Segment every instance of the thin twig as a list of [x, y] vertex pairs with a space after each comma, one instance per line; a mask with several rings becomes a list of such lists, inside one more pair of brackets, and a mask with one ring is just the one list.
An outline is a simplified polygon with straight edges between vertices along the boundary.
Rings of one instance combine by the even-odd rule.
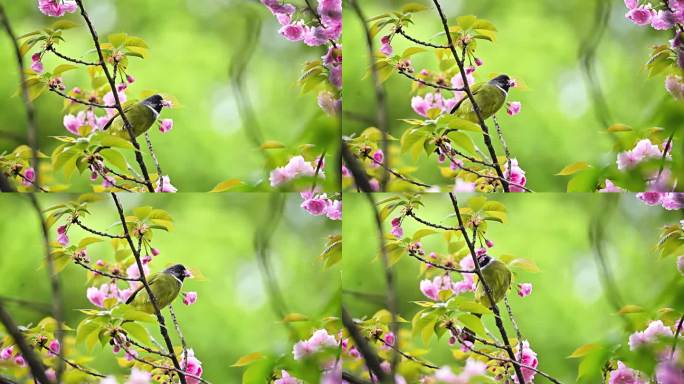
[[397, 72], [408, 78], [425, 86], [431, 87], [433, 88], [451, 91], [456, 92], [462, 92], [464, 88], [457, 88], [446, 86], [441, 85], [436, 83], [429, 82], [421, 79], [414, 76], [402, 69], [399, 69]]
[[499, 140], [504, 150], [509, 178], [512, 171], [512, 164], [511, 155], [500, 126], [496, 117], [497, 116], [491, 116], [496, 129]]
[[80, 9], [83, 17], [88, 27], [99, 58], [100, 63], [106, 78], [107, 78], [115, 103], [116, 108], [124, 124], [124, 127], [128, 133], [130, 141], [135, 149], [135, 156], [145, 180], [147, 188], [149, 192], [154, 192], [147, 169], [140, 151], [140, 146], [135, 137], [132, 126], [129, 121], [122, 107], [115, 81], [112, 77], [106, 64], [102, 50], [99, 41], [98, 35], [87, 13], [83, 4], [83, 0], [75, 0]]
[[408, 216], [414, 219], [420, 223], [433, 228], [440, 229], [448, 231], [459, 231], [463, 228], [457, 227], [448, 227], [433, 223], [423, 219], [417, 216], [413, 210], [407, 210], [406, 212], [406, 216]]
[[399, 348], [392, 344], [387, 343], [384, 339], [378, 337], [377, 340], [381, 341], [385, 346], [391, 348], [405, 358], [416, 363], [428, 368], [433, 369], [439, 369], [440, 367], [424, 361], [418, 358], [400, 350]]
[[512, 309], [509, 303], [506, 295], [504, 295], [504, 303], [508, 313], [509, 319], [515, 330], [519, 348], [519, 352], [518, 361], [523, 361], [522, 335], [513, 314]]
[[157, 169], [158, 178], [160, 184], [158, 185], [161, 185], [161, 180], [163, 173], [157, 157], [155, 152], [153, 148], [149, 132], [149, 130], [145, 132], [145, 137], [148, 149], [151, 156], [155, 165], [156, 171]]
[[102, 271], [96, 269], [81, 261], [77, 259], [74, 259], [74, 263], [98, 275], [114, 279], [126, 281], [133, 281], [138, 282], [141, 280], [138, 278], [131, 278]]
[[435, 268], [444, 270], [446, 271], [462, 273], [476, 273], [476, 271], [472, 270], [465, 270], [459, 269], [452, 267], [435, 263], [428, 260], [414, 253], [410, 252], [409, 253], [410, 256], [415, 258], [421, 262], [425, 264], [429, 265]]
[[396, 32], [408, 40], [422, 46], [434, 48], [439, 49], [449, 49], [449, 46], [445, 45], [441, 45], [435, 44], [420, 40], [409, 35], [404, 31], [402, 27], [397, 27]]
[[143, 181], [139, 180], [134, 177], [129, 176], [118, 172], [110, 168], [105, 166], [105, 168], [106, 172], [111, 173], [120, 178], [124, 180], [133, 182], [137, 184], [143, 185], [147, 184]]
[[76, 64], [80, 64], [88, 66], [98, 66], [102, 65], [98, 62], [89, 62], [67, 56], [57, 51], [54, 45], [48, 45], [45, 50], [52, 52], [57, 56], [65, 60]]
[[[101, 378], [105, 378], [106, 376], [97, 372], [93, 371], [67, 359], [60, 354], [58, 357], [63, 363], [65, 363], [73, 368], [92, 376]], [[50, 351], [50, 349], [44, 345], [41, 345], [41, 348], [45, 349], [46, 351]]]
[[186, 376], [194, 379], [206, 384], [211, 384], [206, 380], [193, 374], [188, 373], [178, 368], [158, 364], [139, 357], [135, 353], [131, 353], [131, 352], [125, 345], [121, 345], [121, 348], [132, 358], [137, 361], [150, 366], [156, 369], [159, 369], [167, 371], [174, 371], [178, 376], [184, 378], [181, 380], [184, 380]]
[[103, 237], [124, 239], [126, 237], [123, 235], [115, 235], [100, 231], [96, 230], [85, 225], [77, 216], [72, 219], [72, 223], [76, 224], [76, 225], [90, 233]]
[[380, 366], [380, 359], [371, 346], [363, 336], [344, 306], [342, 308], [342, 321], [344, 326], [347, 330], [357, 349], [362, 356], [370, 373], [375, 376], [379, 382], [386, 382], [390, 379]]
[[187, 367], [187, 346], [186, 341], [182, 332], [180, 328], [180, 324], [177, 320], [173, 306], [169, 303], [169, 309], [174, 326], [178, 336], [181, 341], [182, 351], [182, 361], [186, 364], [181, 368], [186, 369]]
[[677, 324], [677, 328], [676, 328], [674, 337], [673, 342], [672, 349], [670, 353], [670, 360], [674, 359], [674, 354], [676, 350], [678, 340], [684, 321], [684, 315], [682, 315], [679, 320]]
[[371, 156], [367, 155], [364, 156], [372, 161], [372, 162], [381, 167], [396, 177], [404, 181], [417, 186], [426, 188], [430, 188], [432, 186], [411, 179], [390, 168], [385, 164], [387, 161], [387, 154], [384, 162], [379, 162]]
[[105, 109], [115, 109], [116, 107], [112, 105], [106, 105], [79, 99], [71, 96], [65, 93], [54, 87], [49, 87], [49, 91], [56, 93], [62, 97], [77, 103], [88, 106], [100, 108]]

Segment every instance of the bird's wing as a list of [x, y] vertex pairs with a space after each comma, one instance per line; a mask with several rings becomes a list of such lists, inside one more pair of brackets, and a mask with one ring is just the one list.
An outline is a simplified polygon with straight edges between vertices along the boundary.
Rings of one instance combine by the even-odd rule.
[[[126, 302], [126, 304], [130, 304], [134, 300], [136, 296], [140, 291], [145, 289], [144, 285], [140, 283], [140, 285], [131, 295]], [[153, 284], [158, 281], [159, 277], [159, 273], [156, 273], [149, 277], [147, 281], [149, 286], [152, 287]]]
[[[107, 122], [103, 128], [103, 132], [104, 131], [110, 128], [111, 125], [116, 118], [120, 116], [120, 115], [117, 111], [113, 117]], [[126, 113], [129, 112], [131, 109], [135, 104], [133, 104], [128, 106], [123, 109], [125, 114]]]
[[[450, 112], [452, 114], [459, 110], [459, 109], [464, 101], [468, 100], [468, 96], [466, 93], [463, 98], [460, 99]], [[477, 83], [470, 87], [470, 89], [473, 96], [474, 96], [479, 92], [481, 88], [484, 83]], [[469, 112], [471, 111], [467, 111], [465, 112]]]

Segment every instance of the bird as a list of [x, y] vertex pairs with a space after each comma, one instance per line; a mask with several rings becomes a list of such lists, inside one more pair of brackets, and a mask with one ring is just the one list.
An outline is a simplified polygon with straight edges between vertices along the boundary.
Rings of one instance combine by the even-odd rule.
[[[168, 268], [161, 272], [155, 273], [148, 277], [147, 282], [153, 294], [156, 299], [159, 311], [167, 306], [179, 295], [184, 279], [190, 275], [189, 270], [181, 264], [177, 264]], [[137, 310], [151, 314], [156, 312], [144, 285], [141, 284], [131, 295], [127, 300], [126, 304], [131, 306]]]
[[[137, 137], [149, 130], [159, 116], [165, 104], [162, 95], [155, 94], [138, 103], [130, 105], [124, 108], [124, 113], [131, 126], [134, 136]], [[126, 139], [130, 139], [129, 133], [126, 129], [119, 113], [116, 113], [106, 124], [103, 128], [104, 131], [109, 131], [110, 134]]]
[[494, 303], [491, 303], [483, 284], [478, 281], [474, 299], [488, 308], [490, 308], [504, 298], [511, 284], [512, 273], [505, 263], [498, 260], [491, 256], [485, 254], [481, 256], [478, 262], [484, 282], [490, 289]]
[[[498, 260], [491, 256], [484, 254], [477, 260], [481, 271], [482, 279], [490, 289], [494, 303], [492, 304], [482, 282], [478, 280], [475, 295], [475, 300], [488, 308], [492, 308], [497, 303], [501, 301], [505, 296], [511, 284], [512, 273], [505, 263]], [[475, 342], [475, 332], [465, 326], [461, 335], [462, 340], [471, 342]], [[478, 317], [482, 317], [482, 314], [473, 314]]]
[[[512, 84], [511, 78], [507, 74], [502, 74], [487, 82], [477, 83], [471, 87], [471, 92], [475, 101], [479, 108], [482, 119], [485, 120], [497, 113], [505, 103], [510, 88]], [[451, 109], [451, 114], [456, 114], [456, 116], [463, 118], [472, 122], [479, 123], [479, 119], [474, 110], [473, 105], [469, 97], [466, 95]]]

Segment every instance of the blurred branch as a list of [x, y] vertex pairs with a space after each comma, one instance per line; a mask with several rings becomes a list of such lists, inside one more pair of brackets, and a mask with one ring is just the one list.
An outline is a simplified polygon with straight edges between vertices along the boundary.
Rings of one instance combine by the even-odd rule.
[[3, 6], [0, 3], [0, 20], [7, 34], [11, 41], [16, 61], [19, 74], [20, 85], [22, 99], [26, 111], [27, 129], [27, 141], [32, 151], [32, 156], [31, 163], [35, 173], [36, 186], [39, 185], [40, 179], [38, 154], [39, 150], [38, 135], [37, 126], [34, 107], [29, 94], [26, 75], [24, 71], [24, 60], [16, 37]]
[[368, 342], [361, 334], [354, 321], [343, 305], [342, 310], [342, 321], [344, 326], [348, 331], [350, 336], [359, 352], [362, 356], [370, 373], [376, 377], [378, 382], [384, 383], [387, 382], [394, 382], [393, 378], [388, 378], [386, 373], [382, 369], [380, 365], [380, 359]]
[[154, 189], [150, 180], [147, 168], [143, 159], [140, 146], [136, 138], [131, 125], [122, 107], [119, 97], [118, 91], [115, 82], [116, 79], [112, 76], [106, 63], [104, 57], [97, 33], [87, 13], [83, 4], [83, 0], [75, 0], [88, 27], [99, 59], [99, 63], [109, 84], [111, 91], [115, 101], [115, 106], [124, 124], [124, 127], [128, 133], [130, 142], [135, 147], [135, 157], [145, 180], [148, 191], [153, 193]]
[[342, 379], [349, 383], [354, 384], [372, 384], [371, 382], [361, 379], [355, 376], [348, 372], [344, 371], [342, 373]]
[[597, 210], [589, 226], [589, 239], [594, 249], [594, 256], [599, 268], [599, 274], [608, 300], [617, 314], [623, 306], [624, 302], [617, 287], [613, 277], [611, 268], [608, 264], [605, 254], [604, 248], [605, 228], [605, 218], [609, 216], [614, 209], [617, 202], [617, 196], [605, 196], [605, 205], [599, 210]]
[[12, 318], [5, 310], [2, 302], [0, 302], [0, 321], [8, 333], [12, 338], [18, 347], [22, 355], [28, 364], [34, 379], [41, 383], [51, 383], [45, 373], [45, 368], [39, 357], [24, 337]]
[[602, 90], [601, 85], [598, 79], [595, 66], [597, 49], [604, 35], [610, 16], [612, 6], [610, 2], [602, 0], [595, 0], [596, 6], [594, 12], [594, 25], [580, 45], [578, 54], [587, 85], [589, 86], [590, 94], [594, 104], [594, 111], [596, 118], [603, 127], [608, 127], [612, 119], [609, 107]]
[[269, 206], [262, 221], [254, 235], [253, 242], [263, 280], [269, 293], [271, 304], [276, 315], [279, 319], [283, 319], [288, 312], [287, 305], [272, 268], [270, 247], [270, 243], [274, 233], [283, 215], [285, 195], [278, 193], [270, 194]]
[[382, 304], [385, 300], [383, 295], [372, 293], [356, 291], [355, 290], [343, 289], [341, 294], [352, 296], [359, 299], [378, 304]]
[[15, 298], [4, 296], [0, 296], [0, 303], [11, 303], [19, 305], [23, 307], [27, 307], [39, 312], [50, 313], [50, 304], [48, 303], [38, 302], [19, 298]]
[[[375, 63], [374, 54], [375, 54], [374, 43], [368, 24], [361, 8], [356, 0], [347, 0], [356, 14], [363, 27], [364, 31], [368, 54], [370, 72], [373, 83], [376, 102], [376, 119], [377, 125], [382, 134], [382, 138], [381, 147], [385, 156], [385, 160], [387, 168], [391, 168], [389, 161], [389, 144], [388, 137], [389, 133], [388, 114], [388, 106], [386, 100], [386, 95], [384, 87], [378, 73]], [[384, 172], [380, 181], [380, 190], [385, 192], [389, 177], [389, 172]]]
[[361, 122], [370, 126], [375, 125], [376, 125], [376, 121], [371, 117], [365, 116], [361, 114], [351, 111], [347, 110], [343, 110], [343, 115], [347, 117], [349, 119]]
[[[438, 0], [432, 0], [435, 6], [441, 20], [443, 28], [447, 38], [448, 43], [448, 47], [452, 54], [459, 68], [460, 74], [464, 82], [464, 90], [473, 107], [474, 112], [478, 118], [483, 134], [483, 139], [491, 157], [492, 163], [498, 176], [501, 179], [504, 192], [509, 192], [509, 183], [505, 178], [498, 161], [497, 155], [489, 135], [489, 130], [484, 120], [479, 106], [476, 102], [468, 82], [464, 64], [465, 57], [460, 58], [453, 41], [446, 17]], [[451, 113], [456, 112], [452, 109]]]
[[16, 190], [13, 185], [9, 182], [9, 180], [4, 173], [4, 172], [0, 171], [0, 192], [16, 192]]
[[[191, 376], [182, 371], [177, 358], [175, 355], [172, 342], [169, 336], [163, 315], [161, 313], [157, 299], [154, 295], [150, 287], [146, 277], [140, 255], [140, 249], [136, 247], [132, 239], [121, 203], [115, 193], [110, 194], [116, 206], [120, 221], [123, 228], [125, 237], [132, 252], [140, 275], [140, 280], [143, 285], [153, 307], [157, 320], [159, 324], [160, 332], [164, 340], [172, 362], [175, 369], [182, 384], [186, 384], [186, 379], [185, 375]], [[76, 1], [80, 3], [81, 0]], [[142, 240], [142, 233], [140, 236]]]
[[[373, 193], [364, 193], [371, 207], [375, 221], [382, 263], [387, 291], [387, 295], [386, 302], [387, 308], [391, 315], [391, 319], [390, 330], [394, 335], [398, 336], [398, 328], [397, 313], [398, 311], [394, 272], [390, 264], [386, 246], [382, 219], [378, 210]], [[391, 362], [391, 382], [395, 381], [396, 366], [399, 361], [399, 354], [394, 350]]]
[[684, 321], [684, 315], [682, 315], [679, 320], [677, 324], [677, 327], [675, 331], [672, 348], [670, 354], [670, 359], [671, 361], [674, 357], [678, 341], [678, 339], [681, 333], [682, 328]]
[[[469, 236], [463, 221], [458, 205], [458, 201], [453, 193], [449, 193], [453, 208], [457, 218], [463, 236], [471, 255], [478, 278], [478, 282], [482, 284], [490, 304], [491, 304], [491, 309], [495, 316], [495, 322], [503, 341], [506, 352], [511, 360], [515, 362], [516, 359], [508, 338], [506, 330], [503, 324], [498, 306], [494, 300], [491, 288], [484, 278], [481, 270], [474, 245]], [[515, 364], [513, 366], [515, 371], [518, 383], [525, 383], [524, 377], [519, 365]], [[474, 238], [477, 230], [477, 226], [473, 225]], [[518, 340], [519, 347], [522, 348], [522, 341]]]
[[354, 183], [360, 191], [368, 193], [373, 192], [367, 175], [365, 171], [354, 155], [352, 153], [348, 145], [343, 141], [341, 147], [341, 151], [344, 162], [351, 172], [354, 179]]
[[28, 197], [39, 220], [41, 230], [48, 276], [50, 283], [52, 298], [52, 314], [57, 324], [55, 331], [55, 336], [61, 347], [58, 354], [59, 358], [56, 372], [56, 381], [59, 383], [65, 368], [63, 358], [65, 353], [64, 338], [64, 323], [63, 300], [60, 281], [56, 270], [52, 252], [51, 250], [48, 226], [43, 215], [43, 211], [34, 193], [28, 193]]

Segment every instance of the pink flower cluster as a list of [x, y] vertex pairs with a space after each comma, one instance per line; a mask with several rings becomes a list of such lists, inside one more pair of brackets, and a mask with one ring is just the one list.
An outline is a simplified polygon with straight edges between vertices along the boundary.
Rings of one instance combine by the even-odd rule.
[[87, 299], [94, 305], [101, 308], [105, 308], [104, 301], [111, 298], [116, 300], [116, 302], [121, 303], [126, 302], [130, 296], [134, 292], [134, 288], [119, 289], [117, 285], [113, 283], [108, 284], [102, 284], [99, 288], [95, 287], [89, 287], [86, 292]]
[[300, 380], [292, 376], [285, 370], [281, 370], [281, 378], [274, 381], [274, 384], [303, 384], [303, 381]]
[[300, 341], [294, 345], [292, 353], [295, 360], [300, 360], [325, 349], [330, 348], [338, 348], [339, 343], [334, 336], [328, 334], [325, 329], [320, 329], [315, 331], [309, 339]]
[[[184, 356], [180, 363], [183, 370], [189, 374], [199, 377], [201, 377], [203, 372], [202, 364], [200, 360], [196, 358], [193, 349], [187, 349], [187, 362]], [[188, 384], [198, 384], [202, 382], [194, 377], [186, 377]]]
[[162, 175], [160, 179], [157, 180], [155, 187], [155, 192], [160, 193], [173, 193], [177, 192], [177, 188], [176, 188], [172, 185], [170, 181], [170, 177], [166, 175]]
[[31, 186], [35, 181], [35, 172], [34, 168], [30, 167], [25, 170], [23, 174], [23, 178], [21, 180], [22, 185], [27, 186]]
[[187, 292], [183, 294], [183, 304], [187, 305], [191, 305], [195, 303], [197, 300], [197, 296], [198, 296], [196, 292], [192, 291], [193, 292]]
[[[475, 290], [476, 286], [474, 279], [473, 273], [461, 273], [463, 279], [452, 283], [451, 276], [447, 274], [437, 276], [431, 280], [425, 279], [420, 282], [420, 290], [425, 296], [435, 301], [439, 301], [439, 293], [442, 291], [450, 291], [454, 294], [458, 295], [467, 292], [471, 292]], [[470, 256], [466, 256], [460, 261], [459, 265], [462, 270], [474, 270], [474, 264]]]
[[[530, 347], [529, 342], [526, 340], [522, 342], [522, 357], [521, 364], [535, 369], [538, 367], [539, 361], [538, 363], [537, 353], [533, 351]], [[525, 383], [532, 383], [537, 372], [532, 369], [525, 368], [521, 369]], [[515, 349], [515, 355], [518, 356], [520, 352], [520, 344], [518, 344]], [[519, 382], [517, 378], [514, 374], [513, 380], [517, 383]]]
[[624, 16], [635, 24], [642, 26], [648, 25], [657, 30], [665, 30], [673, 28], [677, 24], [682, 24], [684, 21], [684, 1], [678, 0], [673, 0], [669, 1], [669, 5], [673, 11], [666, 9], [656, 10], [650, 2], [646, 2], [641, 4], [639, 0], [624, 0], [629, 12]]
[[[458, 102], [460, 100], [467, 95], [462, 91], [455, 91], [452, 98], [444, 98], [440, 91], [437, 91], [433, 93], [428, 93], [423, 96], [414, 96], [411, 100], [411, 106], [416, 113], [424, 117], [428, 117], [428, 112], [433, 109], [437, 109], [441, 111], [441, 113], [449, 113]], [[463, 78], [459, 73], [451, 79], [450, 83], [453, 88], [462, 88], [464, 84]], [[469, 67], [466, 71], [466, 80], [470, 86], [475, 83], [475, 79], [472, 74], [475, 70], [475, 67]]]
[[638, 331], [629, 336], [629, 342], [630, 350], [634, 350], [643, 345], [651, 343], [655, 341], [660, 337], [672, 337], [674, 334], [671, 328], [664, 325], [662, 321], [658, 320], [650, 322], [647, 328], [643, 331]]
[[72, 13], [76, 11], [78, 7], [74, 0], [38, 0], [38, 6], [40, 11], [44, 14], [48, 16], [56, 17], [60, 17], [67, 13]]
[[341, 220], [342, 216], [342, 201], [328, 198], [326, 193], [319, 194], [309, 191], [306, 192], [301, 192], [300, 195], [302, 197], [303, 201], [300, 206], [313, 216], [320, 216], [324, 215], [332, 220]]
[[533, 287], [531, 283], [520, 283], [522, 284], [518, 284], [518, 294], [520, 297], [524, 297], [528, 296], [532, 293], [532, 289]]
[[41, 53], [36, 53], [31, 56], [32, 61], [31, 68], [35, 73], [40, 74], [45, 71], [44, 70], [44, 66], [41, 60]]
[[676, 210], [681, 209], [684, 205], [684, 193], [648, 191], [648, 192], [637, 193], [636, 196], [647, 204], [652, 206], [659, 205], [667, 210]]
[[[342, 31], [342, 0], [319, 0], [315, 19], [310, 26], [302, 18], [296, 18], [297, 8], [292, 4], [284, 3], [279, 0], [260, 0], [277, 19], [281, 26], [279, 33], [289, 41], [300, 41], [309, 46], [319, 46], [328, 44], [328, 52], [321, 58], [324, 66], [328, 71], [328, 82], [338, 90], [342, 88], [342, 50], [339, 42]], [[341, 98], [328, 91], [321, 91], [318, 96], [318, 103], [322, 110], [331, 115], [336, 115], [341, 108]]]
[[399, 239], [403, 237], [404, 233], [402, 226], [401, 228], [401, 223], [403, 216], [399, 217], [397, 217], [393, 219], [392, 218], [391, 224], [392, 228], [390, 233], [394, 236]]
[[618, 154], [616, 162], [618, 170], [628, 170], [634, 168], [640, 163], [647, 160], [661, 158], [663, 153], [659, 147], [651, 142], [649, 139], [643, 139], [638, 142], [633, 149]]
[[518, 164], [517, 159], [511, 159], [511, 170], [509, 171], [508, 167], [508, 163], [504, 164], [504, 177], [512, 184], [509, 184], [509, 190], [512, 192], [523, 192], [526, 190], [523, 188], [526, 184], [526, 179], [525, 172]]
[[[318, 165], [307, 162], [302, 156], [293, 156], [285, 166], [274, 169], [270, 174], [269, 180], [272, 187], [276, 187], [301, 176], [314, 176], [315, 172], [315, 166]], [[322, 169], [319, 172], [319, 176], [323, 176]], [[324, 168], [322, 164], [320, 168]]]
[[639, 372], [629, 368], [623, 362], [619, 361], [617, 363], [617, 369], [610, 372], [609, 380], [609, 384], [647, 384], [648, 382], [647, 378]]
[[466, 384], [470, 383], [472, 378], [485, 375], [487, 370], [487, 365], [481, 361], [469, 358], [466, 363], [462, 371], [457, 375], [453, 372], [449, 366], [445, 366], [436, 371], [433, 377], [438, 383], [455, 384]]
[[63, 125], [69, 132], [80, 137], [81, 134], [79, 130], [82, 126], [90, 126], [94, 132], [95, 131], [102, 130], [112, 117], [106, 116], [98, 117], [90, 108], [86, 111], [79, 111], [76, 115], [68, 114], [63, 117]]

